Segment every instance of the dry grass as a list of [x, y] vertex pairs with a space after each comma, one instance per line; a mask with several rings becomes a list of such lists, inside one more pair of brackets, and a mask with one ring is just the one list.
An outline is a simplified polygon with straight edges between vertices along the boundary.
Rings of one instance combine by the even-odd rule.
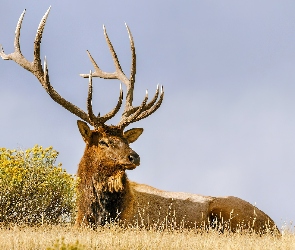
[[181, 232], [178, 230], [171, 232], [134, 229], [123, 229], [117, 226], [104, 227], [97, 230], [85, 229], [79, 229], [72, 226], [51, 226], [29, 227], [16, 227], [0, 228], [0, 249], [12, 249], [16, 250], [37, 249], [129, 249], [127, 250], [136, 249], [269, 249], [295, 249], [295, 234], [288, 231], [284, 232], [281, 237], [269, 235], [260, 236], [253, 234], [236, 234], [228, 233], [220, 234], [212, 229], [208, 232], [194, 230]]

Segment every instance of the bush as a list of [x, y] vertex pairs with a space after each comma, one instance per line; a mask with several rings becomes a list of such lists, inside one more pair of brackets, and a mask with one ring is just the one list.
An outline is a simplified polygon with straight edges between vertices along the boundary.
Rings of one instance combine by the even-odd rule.
[[11, 150], [4, 148], [0, 148], [0, 222], [5, 224], [10, 223], [40, 224], [47, 223], [52, 224], [64, 221], [69, 221], [74, 218], [76, 183], [74, 177], [61, 168], [61, 164], [54, 166], [58, 153], [51, 147], [44, 149], [40, 146], [36, 145], [32, 149], [22, 150]]

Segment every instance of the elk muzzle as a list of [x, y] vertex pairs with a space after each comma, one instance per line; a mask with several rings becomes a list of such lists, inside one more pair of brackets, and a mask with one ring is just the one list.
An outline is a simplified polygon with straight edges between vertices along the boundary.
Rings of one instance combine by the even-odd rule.
[[130, 163], [130, 165], [126, 165], [126, 169], [131, 170], [135, 168], [140, 165], [140, 156], [134, 151], [133, 151], [129, 154], [128, 159]]

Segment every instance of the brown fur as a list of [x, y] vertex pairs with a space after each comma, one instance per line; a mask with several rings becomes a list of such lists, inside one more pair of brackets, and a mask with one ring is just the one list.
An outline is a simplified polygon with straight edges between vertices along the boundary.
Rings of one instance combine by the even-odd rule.
[[[85, 224], [95, 227], [100, 224], [104, 224], [106, 221], [115, 220], [124, 209], [124, 201], [128, 191], [127, 177], [125, 171], [127, 169], [132, 169], [139, 165], [139, 157], [129, 146], [128, 139], [132, 141], [135, 134], [141, 135], [142, 129], [134, 129], [134, 133], [126, 131], [124, 136], [124, 132], [116, 127], [108, 126], [100, 127], [93, 131], [90, 130], [86, 123], [78, 121], [78, 126], [86, 145], [85, 151], [78, 168], [77, 175], [79, 179], [78, 190], [78, 208], [77, 225]], [[135, 162], [130, 161], [130, 157], [138, 158]]]
[[[126, 77], [120, 66], [116, 53], [104, 28], [104, 34], [116, 68], [115, 72], [109, 73], [102, 71], [88, 52], [91, 61], [95, 69], [95, 73], [81, 74], [82, 77], [89, 78], [87, 104], [88, 114], [80, 109], [57, 93], [50, 83], [46, 60], [42, 68], [40, 56], [40, 50], [42, 35], [49, 12], [49, 8], [40, 22], [35, 39], [34, 54], [33, 62], [30, 62], [21, 54], [19, 40], [20, 31], [25, 11], [22, 14], [18, 22], [15, 34], [14, 52], [6, 55], [1, 48], [0, 55], [4, 60], [13, 60], [36, 77], [53, 100], [69, 111], [85, 121], [78, 121], [79, 130], [86, 144], [85, 151], [80, 163], [77, 174], [79, 178], [78, 191], [78, 206], [77, 225], [85, 224], [94, 227], [102, 225], [107, 221], [118, 220], [128, 223], [133, 223], [139, 220], [144, 225], [150, 225], [156, 223], [168, 222], [177, 227], [182, 225], [186, 227], [199, 226], [209, 221], [209, 225], [216, 227], [219, 223], [226, 224], [233, 230], [240, 226], [258, 231], [266, 226], [275, 227], [274, 222], [264, 213], [247, 202], [235, 197], [225, 197], [219, 198], [181, 193], [166, 192], [144, 185], [129, 182], [124, 170], [136, 168], [140, 163], [139, 156], [128, 146], [139, 137], [144, 129], [137, 128], [122, 132], [129, 124], [145, 118], [152, 114], [160, 107], [164, 97], [163, 87], [157, 89], [154, 97], [149, 102], [147, 93], [140, 106], [134, 107], [132, 103], [136, 70], [136, 59], [134, 43], [130, 30], [126, 24], [131, 50], [131, 67], [130, 78]], [[124, 111], [117, 126], [106, 126], [105, 122], [115, 116], [121, 106], [123, 99], [123, 91], [121, 90], [116, 107], [104, 116], [94, 115], [92, 107], [92, 77], [98, 77], [106, 79], [118, 79], [127, 87]], [[95, 130], [90, 130], [85, 122], [95, 126]]]
[[216, 197], [204, 196], [193, 194], [162, 191], [149, 186], [135, 183], [128, 180], [125, 172], [126, 169], [134, 169], [139, 163], [139, 161], [134, 164], [129, 159], [130, 155], [139, 156], [129, 147], [129, 143], [135, 141], [143, 131], [139, 129], [130, 130], [124, 133], [116, 127], [108, 126], [105, 125], [94, 130], [90, 130], [85, 122], [78, 122], [79, 129], [86, 144], [86, 148], [78, 169], [78, 176], [80, 180], [78, 191], [79, 193], [77, 225], [89, 225], [93, 227], [104, 224], [108, 221], [120, 220], [121, 223], [134, 224], [157, 227], [165, 225], [173, 226], [177, 228], [182, 227], [196, 227], [211, 226], [216, 227], [222, 225], [234, 231], [238, 228], [249, 229], [253, 229], [258, 232], [267, 228], [276, 228], [272, 219], [260, 210], [249, 203], [236, 197]]

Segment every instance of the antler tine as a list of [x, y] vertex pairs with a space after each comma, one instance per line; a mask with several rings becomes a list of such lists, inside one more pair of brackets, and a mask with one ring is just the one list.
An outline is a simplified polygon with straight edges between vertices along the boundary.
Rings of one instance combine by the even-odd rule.
[[42, 19], [38, 27], [34, 43], [34, 57], [33, 62], [30, 62], [22, 55], [20, 47], [20, 32], [22, 23], [26, 10], [23, 11], [19, 19], [16, 27], [14, 43], [14, 52], [8, 55], [5, 54], [1, 45], [0, 54], [3, 60], [12, 60], [21, 66], [25, 69], [31, 72], [39, 81], [43, 87], [52, 99], [63, 107], [83, 120], [89, 122], [88, 115], [82, 110], [70, 102], [66, 100], [56, 92], [54, 88], [50, 85], [47, 62], [45, 57], [44, 64], [44, 70], [43, 70], [40, 57], [40, 48], [43, 31], [46, 23], [47, 18], [49, 14], [51, 6], [49, 7]]
[[14, 47], [14, 52], [10, 54], [6, 55], [2, 46], [1, 47], [0, 56], [1, 54], [2, 59], [7, 60], [13, 60], [24, 68], [31, 71], [32, 72], [30, 69], [31, 67], [31, 63], [23, 57], [22, 52], [21, 54], [20, 44], [19, 39], [20, 41], [20, 32], [22, 24], [23, 19], [26, 11], [26, 8], [22, 13], [17, 23], [17, 24], [15, 32]]
[[136, 111], [129, 116], [128, 117], [123, 115], [122, 116], [120, 121], [118, 125], [118, 127], [123, 128], [127, 126], [131, 123], [135, 121], [136, 119], [141, 113], [144, 109], [146, 105], [146, 103], [148, 99], [148, 92], [146, 89], [146, 94], [144, 99], [143, 101]]
[[34, 74], [38, 79], [44, 88], [45, 90], [53, 100], [66, 109], [80, 118], [86, 122], [89, 122], [89, 118], [87, 114], [82, 110], [78, 107], [70, 102], [66, 100], [61, 96], [59, 94], [51, 85], [49, 79], [48, 69], [46, 57], [45, 56], [44, 65], [44, 74], [41, 78], [41, 75], [40, 77]]
[[[149, 109], [155, 104], [158, 99], [159, 93], [159, 83], [157, 86], [156, 92], [152, 100], [147, 104], [146, 105], [144, 108], [144, 112], [145, 111]], [[134, 107], [127, 112], [126, 111], [125, 116], [128, 116], [133, 113], [137, 111], [135, 110], [138, 110], [140, 106], [136, 107]]]
[[89, 117], [89, 122], [93, 127], [96, 123], [96, 119], [97, 120], [94, 114], [93, 115], [92, 102], [92, 89], [93, 91], [92, 84], [92, 73], [90, 69], [89, 80], [88, 90], [87, 105], [87, 109]]
[[122, 86], [120, 83], [120, 94], [116, 107], [111, 111], [102, 117], [100, 119], [102, 124], [103, 123], [104, 123], [108, 120], [112, 118], [116, 115], [120, 108], [122, 104], [123, 100], [123, 93]]
[[34, 56], [33, 63], [36, 68], [41, 72], [43, 71], [41, 62], [40, 53], [40, 48], [42, 37], [42, 36], [46, 22], [48, 16], [51, 8], [51, 6], [50, 6], [42, 18], [40, 22], [37, 30], [35, 39], [34, 44]]
[[[103, 26], [104, 34], [106, 41], [111, 53], [115, 67], [116, 71], [112, 73], [105, 72], [101, 70], [91, 55], [89, 51], [87, 51], [89, 58], [92, 63], [95, 70], [95, 71], [92, 75], [92, 77], [98, 77], [106, 79], [117, 79], [119, 80], [126, 85], [127, 88], [126, 101], [125, 111], [130, 109], [132, 108], [133, 94], [135, 75], [135, 65], [136, 67], [135, 58], [135, 50], [132, 36], [128, 27], [129, 26], [126, 26], [128, 31], [132, 53], [132, 73], [133, 71], [131, 78], [132, 79], [134, 80], [129, 80], [124, 73], [120, 64], [116, 53], [107, 33], [105, 26]], [[90, 74], [80, 74], [81, 77], [88, 78]]]
[[117, 55], [111, 42], [108, 36], [105, 26], [103, 24], [104, 35], [106, 40], [111, 53], [116, 70], [117, 76], [119, 78], [121, 78], [123, 74], [123, 78], [125, 77], [127, 81], [128, 81], [128, 80], [124, 74], [118, 59]]
[[119, 110], [121, 106], [123, 98], [123, 91], [120, 83], [120, 94], [116, 107], [111, 111], [102, 117], [101, 118], [99, 113], [98, 116], [96, 116], [94, 115], [92, 105], [92, 89], [93, 91], [92, 82], [92, 72], [90, 69], [89, 80], [88, 94], [87, 101], [87, 109], [89, 117], [89, 121], [88, 121], [92, 126], [97, 127], [103, 124], [108, 120], [114, 117]]
[[[133, 101], [133, 95], [135, 78], [136, 70], [136, 56], [134, 42], [131, 32], [127, 24], [125, 24], [129, 37], [132, 58], [131, 65], [130, 79], [127, 78], [122, 69], [120, 64], [116, 53], [107, 33], [105, 26], [103, 26], [105, 38], [111, 53], [116, 70], [112, 73], [108, 73], [101, 70], [91, 55], [89, 51], [87, 51], [89, 57], [94, 67], [95, 71], [92, 75], [92, 77], [98, 77], [106, 79], [118, 79], [126, 85], [127, 89], [125, 109], [124, 110], [120, 121], [117, 126], [123, 128], [129, 124], [144, 118], [150, 115], [154, 112], [159, 108], [161, 104], [163, 99], [164, 93], [162, 88], [161, 94], [159, 100], [159, 85], [157, 88], [155, 95], [151, 101], [147, 104], [148, 97], [147, 93], [141, 105], [137, 107], [133, 107], [132, 103]], [[86, 78], [91, 76], [87, 74], [81, 74], [79, 75]]]
[[15, 32], [15, 37], [14, 44], [15, 52], [21, 54], [19, 39], [20, 41], [20, 31], [22, 23], [26, 10], [26, 8], [22, 13], [17, 24], [17, 26]]
[[[87, 49], [87, 53], [89, 57], [89, 58], [92, 63], [95, 70], [92, 75], [92, 77], [98, 77], [106, 79], [118, 79], [116, 72], [112, 73], [108, 73], [101, 70], [93, 58], [88, 50]], [[84, 78], [88, 78], [89, 76], [89, 74], [80, 74], [80, 76]]]
[[[116, 53], [110, 40], [107, 33], [105, 26], [103, 26], [104, 34], [106, 41], [111, 52], [116, 71], [112, 73], [105, 72], [101, 70], [93, 58], [88, 50], [87, 49], [87, 53], [94, 67], [95, 71], [92, 75], [92, 77], [98, 77], [106, 79], [117, 79], [121, 80], [124, 84], [128, 85], [129, 80], [128, 79], [124, 74], [118, 59]], [[89, 74], [80, 74], [81, 77], [88, 78], [89, 76]]]
[[147, 117], [156, 111], [160, 106], [163, 100], [164, 96], [164, 89], [162, 85], [161, 90], [161, 94], [158, 100], [159, 90], [159, 89], [157, 86], [157, 90], [153, 100], [146, 105], [147, 97], [146, 95], [146, 97], [142, 104], [138, 107], [132, 109], [132, 112], [129, 112], [129, 116], [125, 115], [125, 117], [121, 119], [121, 120], [118, 126], [119, 126], [123, 128], [127, 126], [131, 123], [138, 121]]
[[143, 112], [132, 121], [135, 122], [145, 118], [149, 116], [157, 110], [160, 106], [163, 100], [164, 96], [164, 89], [162, 85], [161, 89], [161, 93], [160, 97], [154, 106], [154, 102], [152, 105], [148, 105], [150, 104], [150, 102], [147, 106], [146, 104], [146, 107], [150, 106], [148, 107], [150, 108], [145, 108], [147, 109]]
[[125, 23], [126, 28], [129, 36], [130, 46], [132, 56], [131, 61], [131, 67], [130, 80], [125, 83], [127, 88], [126, 101], [126, 105], [124, 111], [124, 113], [133, 108], [132, 104], [133, 102], [133, 95], [135, 79], [136, 69], [136, 56], [134, 42], [133, 37], [129, 28], [127, 24]]
[[129, 37], [131, 50], [132, 58], [131, 69], [130, 76], [130, 80], [131, 86], [135, 83], [136, 67], [136, 56], [134, 42], [132, 34], [127, 24], [125, 22], [125, 25], [127, 29]]

